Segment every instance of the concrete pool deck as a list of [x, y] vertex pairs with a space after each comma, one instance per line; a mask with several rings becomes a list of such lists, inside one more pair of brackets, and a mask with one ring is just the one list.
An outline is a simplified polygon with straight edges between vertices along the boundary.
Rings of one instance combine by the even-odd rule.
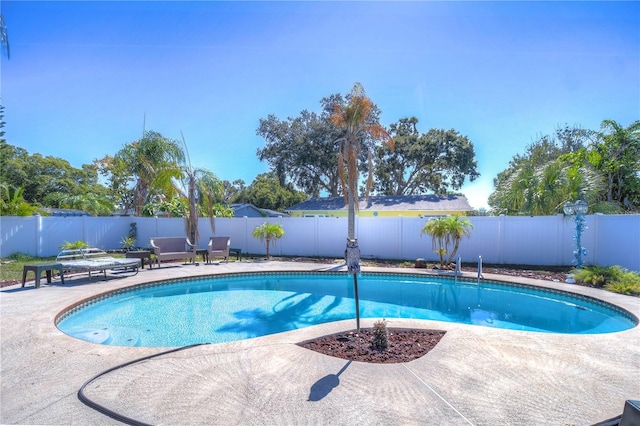
[[[97, 403], [140, 422], [155, 424], [327, 424], [548, 425], [589, 425], [620, 415], [626, 399], [640, 399], [640, 326], [624, 332], [594, 335], [565, 335], [516, 331], [433, 321], [391, 319], [388, 326], [447, 330], [441, 342], [423, 358], [404, 364], [367, 364], [330, 357], [298, 347], [296, 343], [315, 337], [355, 328], [355, 320], [342, 321], [243, 341], [194, 347], [137, 363], [98, 378], [85, 389], [85, 395]], [[53, 320], [65, 307], [103, 292], [148, 281], [231, 272], [328, 269], [331, 265], [290, 262], [242, 262], [196, 266], [176, 264], [140, 271], [136, 276], [103, 278], [83, 276], [68, 277], [64, 285], [57, 280], [36, 290], [32, 283], [2, 288], [0, 295], [1, 367], [0, 424], [121, 424], [82, 403], [76, 394], [82, 385], [97, 374], [125, 362], [166, 351], [166, 349], [105, 346], [77, 340], [58, 331]], [[618, 305], [640, 317], [640, 299], [563, 283], [522, 279], [510, 279], [517, 282], [542, 285], [596, 297]], [[362, 268], [366, 271], [421, 272], [415, 269]], [[362, 320], [362, 327], [372, 326], [373, 320]], [[485, 279], [497, 278], [485, 273]]]

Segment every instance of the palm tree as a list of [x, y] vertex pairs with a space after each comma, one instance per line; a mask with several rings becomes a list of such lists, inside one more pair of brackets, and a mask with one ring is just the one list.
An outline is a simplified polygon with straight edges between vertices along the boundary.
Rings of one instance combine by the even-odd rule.
[[590, 165], [574, 166], [571, 162], [570, 157], [562, 156], [556, 159], [547, 162], [535, 167], [529, 162], [525, 162], [513, 171], [511, 175], [495, 191], [490, 197], [492, 205], [498, 205], [498, 213], [512, 215], [553, 215], [562, 212], [562, 207], [567, 200], [584, 199], [588, 201], [590, 205], [595, 205], [603, 188], [602, 179]]
[[457, 253], [461, 239], [465, 236], [470, 236], [470, 229], [473, 229], [473, 225], [468, 218], [460, 216], [449, 216], [445, 218], [450, 238], [453, 243], [453, 249], [447, 261], [450, 264], [454, 258]]
[[[345, 130], [345, 135], [337, 140], [340, 147], [338, 158], [338, 171], [348, 207], [348, 229], [346, 255], [347, 271], [354, 276], [354, 293], [356, 304], [356, 312], [357, 328], [359, 331], [359, 308], [357, 276], [360, 270], [360, 254], [355, 235], [355, 211], [359, 203], [357, 191], [358, 187], [358, 160], [362, 147], [361, 143], [367, 136], [386, 142], [391, 149], [393, 148], [393, 140], [384, 128], [373, 116], [374, 104], [366, 95], [363, 86], [359, 83], [355, 83], [349, 96], [346, 104], [334, 103], [333, 112], [330, 116], [330, 121], [335, 125]], [[367, 199], [373, 182], [372, 155], [369, 151], [369, 173], [366, 188], [366, 195]]]
[[444, 264], [444, 257], [447, 252], [447, 240], [448, 234], [446, 225], [444, 221], [440, 219], [430, 219], [421, 230], [421, 234], [429, 234], [432, 238], [432, 250], [439, 255], [440, 265], [442, 268]]
[[185, 161], [182, 169], [186, 180], [187, 194], [182, 194], [188, 201], [188, 213], [186, 217], [185, 226], [187, 233], [191, 242], [196, 245], [199, 238], [198, 226], [199, 208], [202, 207], [209, 218], [212, 231], [215, 236], [215, 207], [216, 201], [221, 195], [223, 191], [222, 184], [211, 171], [192, 167], [186, 142], [181, 132], [185, 155]]
[[218, 200], [223, 199], [224, 189], [223, 183], [217, 178], [213, 172], [203, 169], [195, 169], [197, 202], [203, 214], [209, 217], [212, 232], [215, 234], [215, 217], [231, 217], [233, 213], [223, 212], [228, 214], [221, 214], [221, 206]]
[[38, 208], [25, 201], [23, 197], [24, 189], [21, 187], [16, 189], [12, 187], [4, 182], [0, 182], [0, 216], [30, 216], [38, 210]]
[[183, 176], [179, 165], [184, 161], [184, 154], [178, 142], [166, 138], [154, 131], [145, 131], [142, 138], [126, 146], [116, 154], [116, 160], [123, 162], [126, 168], [134, 175], [136, 181], [133, 191], [133, 207], [136, 215], [140, 217], [144, 205], [156, 194], [165, 198], [170, 198], [178, 192], [174, 180]]
[[6, 52], [7, 59], [11, 58], [10, 57], [10, 48], [8, 34], [6, 26], [3, 15], [1, 13], [0, 15], [0, 45], [3, 52]]
[[[441, 270], [446, 264], [450, 264], [458, 250], [461, 239], [465, 236], [471, 236], [469, 231], [473, 226], [467, 217], [455, 216], [447, 216], [439, 218], [430, 219], [421, 230], [421, 234], [429, 234], [432, 238], [432, 248], [439, 256]], [[445, 263], [444, 258], [446, 254], [450, 254]], [[450, 245], [453, 245], [452, 249], [450, 251]]]
[[[355, 241], [355, 212], [358, 201], [358, 157], [361, 152], [361, 141], [368, 136], [386, 142], [390, 148], [393, 148], [393, 140], [384, 128], [377, 121], [371, 122], [374, 105], [371, 99], [367, 97], [361, 84], [356, 82], [345, 105], [341, 104], [334, 104], [333, 112], [330, 117], [333, 124], [344, 129], [346, 134], [337, 140], [340, 145], [338, 160], [338, 170], [348, 208], [348, 240]], [[367, 183], [367, 197], [372, 185], [373, 173], [373, 168], [369, 167], [369, 173]], [[369, 154], [370, 167], [372, 162], [371, 152]]]
[[640, 200], [637, 188], [640, 178], [638, 171], [640, 167], [640, 120], [634, 122], [625, 128], [613, 120], [604, 120], [601, 124], [602, 131], [601, 136], [603, 143], [597, 145], [591, 153], [591, 158], [597, 168], [605, 175], [606, 183], [606, 201], [616, 201], [622, 204], [631, 202]]
[[266, 246], [266, 254], [267, 258], [270, 258], [270, 244], [273, 242], [275, 245], [275, 240], [279, 239], [284, 235], [284, 231], [281, 225], [277, 223], [270, 223], [266, 222], [261, 225], [255, 228], [253, 232], [253, 236], [263, 242]]

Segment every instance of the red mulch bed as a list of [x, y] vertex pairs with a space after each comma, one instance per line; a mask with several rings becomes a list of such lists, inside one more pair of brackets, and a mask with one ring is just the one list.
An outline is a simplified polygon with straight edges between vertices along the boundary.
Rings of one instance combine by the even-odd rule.
[[376, 348], [373, 344], [373, 328], [361, 328], [359, 332], [353, 330], [320, 337], [307, 341], [298, 344], [299, 346], [327, 355], [348, 360], [375, 363], [399, 363], [412, 361], [423, 356], [436, 346], [444, 335], [446, 331], [432, 330], [400, 329], [389, 328], [389, 347], [383, 350]]

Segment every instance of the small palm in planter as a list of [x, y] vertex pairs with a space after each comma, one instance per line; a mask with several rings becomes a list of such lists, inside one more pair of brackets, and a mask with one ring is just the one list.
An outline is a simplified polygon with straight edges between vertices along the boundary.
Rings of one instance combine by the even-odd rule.
[[134, 247], [136, 243], [136, 239], [129, 236], [126, 237], [123, 237], [120, 242], [121, 247], [125, 250], [125, 252], [131, 251]]
[[253, 232], [253, 236], [261, 240], [266, 246], [266, 254], [267, 258], [270, 258], [270, 247], [271, 243], [275, 244], [275, 241], [280, 238], [284, 235], [284, 231], [281, 225], [277, 223], [270, 223], [266, 222], [261, 225], [255, 228]]
[[90, 245], [80, 240], [79, 240], [75, 242], [71, 242], [65, 241], [59, 248], [63, 250], [78, 250], [86, 248], [90, 247], [88, 246]]

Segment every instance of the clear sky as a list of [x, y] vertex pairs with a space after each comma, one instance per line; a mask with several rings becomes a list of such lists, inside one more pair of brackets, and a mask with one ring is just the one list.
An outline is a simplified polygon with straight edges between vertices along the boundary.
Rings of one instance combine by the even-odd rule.
[[321, 98], [336, 93], [346, 94], [357, 81], [382, 111], [381, 123], [386, 126], [404, 117], [417, 116], [419, 132], [425, 133], [431, 128], [454, 128], [474, 142], [480, 178], [462, 189], [474, 208], [485, 207], [495, 175], [506, 168], [510, 159], [539, 137], [567, 124], [597, 130], [602, 120], [611, 119], [625, 126], [640, 118], [640, 2], [448, 2], [182, 2], [2, 1], [0, 6], [8, 31], [12, 56], [1, 58], [1, 92], [7, 141], [32, 153], [66, 158], [75, 168], [116, 152], [124, 145], [139, 138], [144, 127], [179, 140], [183, 131], [194, 167], [205, 167], [225, 180], [243, 179], [247, 184], [269, 168], [258, 160], [255, 151], [266, 143], [256, 132], [260, 119], [272, 114], [282, 119], [296, 116], [304, 109], [319, 112]]

